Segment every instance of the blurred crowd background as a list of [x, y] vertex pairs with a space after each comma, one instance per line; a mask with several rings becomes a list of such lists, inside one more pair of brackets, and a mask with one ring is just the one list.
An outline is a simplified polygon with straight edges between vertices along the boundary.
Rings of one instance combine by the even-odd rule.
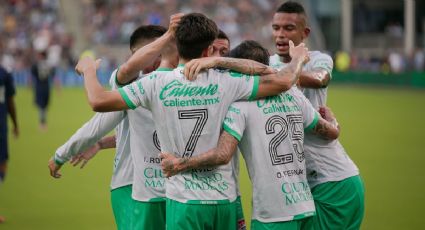
[[[274, 45], [271, 34], [271, 19], [276, 9], [284, 1], [268, 0], [78, 0], [73, 1], [59, 0], [0, 0], [0, 62], [8, 71], [12, 72], [18, 85], [26, 85], [31, 83], [31, 66], [38, 62], [43, 62], [50, 68], [54, 69], [53, 81], [63, 85], [81, 85], [81, 78], [75, 77], [74, 66], [82, 52], [104, 59], [99, 74], [103, 83], [107, 82], [110, 72], [129, 56], [128, 44], [130, 33], [141, 24], [158, 24], [167, 26], [170, 15], [177, 12], [201, 12], [215, 20], [220, 29], [226, 32], [233, 46], [246, 39], [256, 40], [269, 49], [270, 53], [274, 53]], [[421, 73], [425, 72], [425, 53], [424, 46], [425, 10], [425, 1], [413, 0], [323, 0], [319, 1], [306, 0], [301, 1], [306, 8], [312, 33], [307, 43], [311, 50], [319, 50], [329, 53], [334, 59], [336, 72], [390, 74]], [[413, 39], [406, 42], [406, 30], [411, 34], [413, 29]]]

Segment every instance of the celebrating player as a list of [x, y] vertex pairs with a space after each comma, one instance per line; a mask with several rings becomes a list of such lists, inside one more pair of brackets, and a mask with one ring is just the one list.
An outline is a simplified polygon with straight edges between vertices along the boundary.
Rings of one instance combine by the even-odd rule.
[[[314, 135], [306, 134], [305, 139], [305, 149], [308, 180], [314, 197], [317, 215], [311, 221], [305, 229], [359, 229], [363, 218], [364, 210], [364, 187], [357, 167], [349, 157], [338, 140], [324, 140]], [[289, 39], [298, 44], [308, 37], [310, 29], [307, 25], [307, 17], [302, 5], [296, 2], [289, 1], [281, 5], [273, 16], [272, 26], [276, 47], [276, 54], [270, 57], [270, 65], [279, 69], [285, 67], [291, 60], [289, 53]], [[331, 78], [333, 63], [331, 57], [318, 51], [311, 51], [310, 60], [304, 67], [298, 83], [305, 95], [316, 109], [326, 104], [327, 86]]]

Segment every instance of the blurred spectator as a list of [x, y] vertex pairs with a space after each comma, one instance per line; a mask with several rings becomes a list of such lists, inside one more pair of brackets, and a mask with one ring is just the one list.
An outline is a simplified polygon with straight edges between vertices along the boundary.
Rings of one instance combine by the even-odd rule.
[[397, 52], [391, 52], [388, 58], [388, 63], [389, 61], [390, 68], [393, 73], [399, 73], [403, 71], [404, 69], [404, 63], [403, 58], [401, 54]]
[[418, 72], [421, 72], [425, 70], [425, 51], [422, 49], [417, 49], [414, 54], [413, 61], [414, 66], [414, 70]]

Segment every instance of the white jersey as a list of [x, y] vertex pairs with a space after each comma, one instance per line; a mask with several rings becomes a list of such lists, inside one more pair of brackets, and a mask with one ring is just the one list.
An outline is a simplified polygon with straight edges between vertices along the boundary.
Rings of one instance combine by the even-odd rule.
[[304, 218], [313, 215], [315, 211], [313, 199], [306, 176], [306, 167], [303, 147], [304, 129], [312, 129], [317, 123], [319, 116], [310, 103], [299, 90], [294, 87], [287, 91], [277, 96], [270, 97], [252, 102], [237, 102], [232, 104], [225, 118], [223, 126], [224, 130], [239, 140], [239, 145], [247, 167], [253, 188], [253, 211], [252, 218], [262, 222], [278, 222]]
[[[248, 76], [233, 72], [210, 69], [199, 74], [196, 81], [192, 82], [185, 79], [183, 75], [183, 67], [180, 66], [172, 71], [166, 72], [155, 72], [138, 81], [118, 90], [129, 107], [134, 108], [141, 106], [151, 110], [155, 123], [162, 151], [173, 153], [179, 157], [188, 157], [195, 156], [214, 148], [217, 144], [220, 132], [220, 126], [231, 103], [237, 100], [255, 98], [259, 81], [258, 77]], [[236, 183], [233, 176], [232, 163], [214, 168], [196, 169], [176, 175], [166, 181], [166, 197], [183, 203], [204, 204], [212, 204], [233, 202], [236, 198]]]
[[[313, 134], [306, 134], [304, 143], [306, 156], [306, 162], [310, 187], [313, 187], [319, 184], [330, 181], [339, 181], [359, 174], [358, 168], [350, 158], [338, 140], [325, 140]], [[329, 55], [316, 51], [310, 51], [310, 60], [303, 68], [304, 71], [313, 71], [319, 69], [324, 69], [331, 75], [333, 67], [333, 63], [332, 59]], [[309, 88], [301, 89], [306, 97], [309, 99], [315, 109], [317, 109], [321, 106], [326, 105], [327, 93], [327, 86], [326, 88], [314, 89]], [[270, 66], [279, 69], [285, 68], [286, 64], [281, 62], [277, 54], [270, 57]]]
[[[85, 150], [93, 145], [112, 130], [116, 127], [116, 152], [114, 162], [113, 173], [110, 186], [111, 190], [124, 186], [129, 185], [133, 183], [133, 165], [130, 153], [129, 123], [126, 111], [121, 111], [119, 112], [97, 113], [86, 123], [63, 145], [56, 150], [55, 159], [63, 163], [71, 159], [71, 157]], [[113, 89], [118, 88], [115, 82], [115, 75], [118, 70], [115, 70], [110, 79], [110, 84]]]
[[[159, 158], [160, 150], [160, 143], [156, 131], [154, 122], [152, 118], [152, 112], [143, 107], [139, 107], [133, 110], [128, 110], [128, 117], [131, 125], [130, 128], [131, 152], [134, 163], [134, 178], [132, 194], [132, 198], [139, 201], [148, 202], [152, 202], [165, 201], [165, 179], [160, 165], [161, 159]], [[163, 71], [169, 71], [172, 69], [165, 69], [161, 68], [156, 70], [156, 73], [160, 73]], [[138, 79], [141, 79], [146, 76], [142, 76]]]

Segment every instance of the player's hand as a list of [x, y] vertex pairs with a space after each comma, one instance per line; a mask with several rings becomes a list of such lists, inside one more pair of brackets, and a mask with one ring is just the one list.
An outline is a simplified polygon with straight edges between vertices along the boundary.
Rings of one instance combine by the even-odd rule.
[[100, 149], [100, 146], [97, 142], [96, 144], [90, 147], [86, 150], [76, 155], [71, 158], [70, 163], [71, 164], [75, 167], [76, 166], [82, 162], [81, 166], [80, 164], [80, 169], [83, 169], [90, 159], [91, 159], [98, 153]]
[[54, 178], [58, 179], [62, 176], [59, 172], [59, 171], [62, 166], [63, 165], [58, 165], [55, 161], [53, 156], [49, 161], [48, 163], [48, 167], [50, 171], [50, 175]]
[[336, 120], [334, 119], [336, 119], [334, 114], [330, 108], [326, 106], [320, 106], [319, 108], [319, 112], [322, 118], [329, 122], [332, 122]]
[[185, 64], [184, 71], [184, 75], [187, 79], [191, 81], [195, 80], [200, 71], [210, 68], [215, 67], [218, 59], [218, 57], [207, 57], [203, 58], [193, 59], [192, 60]]
[[170, 22], [169, 27], [167, 32], [174, 38], [175, 36], [175, 32], [179, 24], [181, 19], [184, 15], [183, 13], [178, 13], [170, 16]]
[[100, 65], [101, 61], [101, 59], [94, 60], [93, 58], [88, 56], [83, 56], [85, 57], [80, 58], [75, 68], [75, 70], [77, 73], [78, 74], [84, 76], [84, 73], [88, 70], [94, 68], [94, 69], [98, 69]]
[[295, 59], [299, 59], [303, 61], [303, 64], [306, 64], [309, 60], [309, 56], [308, 49], [305, 45], [304, 43], [301, 43], [297, 46], [295, 46], [293, 42], [290, 39], [289, 43], [289, 47], [290, 47], [289, 51], [291, 58]]
[[19, 132], [20, 134], [19, 129], [17, 126], [14, 126], [13, 128], [13, 132], [12, 130], [14, 138], [18, 138], [19, 136]]
[[161, 164], [162, 169], [166, 178], [168, 178], [177, 174], [182, 171], [182, 168], [180, 166], [180, 159], [182, 159], [183, 158], [178, 158], [172, 154], [164, 152], [163, 152], [159, 155], [161, 159], [162, 159]]

